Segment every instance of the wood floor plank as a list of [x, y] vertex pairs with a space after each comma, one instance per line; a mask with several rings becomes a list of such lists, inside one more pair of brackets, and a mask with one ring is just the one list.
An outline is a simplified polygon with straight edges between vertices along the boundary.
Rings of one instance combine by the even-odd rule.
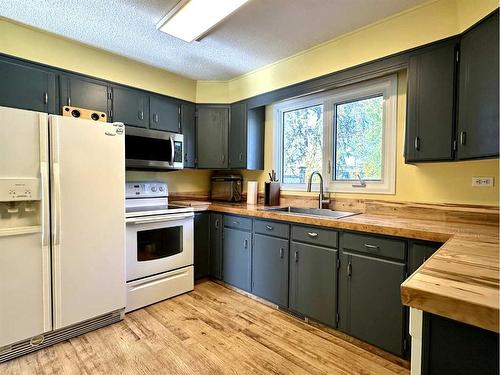
[[408, 370], [369, 351], [330, 333], [211, 281], [206, 281], [196, 285], [194, 291], [127, 314], [122, 322], [114, 324], [0, 365], [0, 374], [166, 374], [222, 374], [354, 374], [409, 375]]

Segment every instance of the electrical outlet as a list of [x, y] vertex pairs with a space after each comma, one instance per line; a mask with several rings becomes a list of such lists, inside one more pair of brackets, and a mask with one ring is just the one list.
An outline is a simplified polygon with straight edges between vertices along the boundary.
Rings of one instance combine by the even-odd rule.
[[494, 184], [494, 178], [490, 176], [486, 177], [472, 177], [472, 186], [475, 187], [492, 187]]

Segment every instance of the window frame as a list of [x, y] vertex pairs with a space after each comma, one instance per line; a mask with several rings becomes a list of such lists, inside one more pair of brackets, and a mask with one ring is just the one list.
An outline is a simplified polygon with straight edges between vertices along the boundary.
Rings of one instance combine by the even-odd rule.
[[[395, 194], [396, 160], [397, 89], [397, 74], [388, 76], [359, 83], [324, 92], [298, 97], [275, 104], [272, 108], [274, 113], [273, 128], [274, 143], [273, 152], [273, 165], [281, 182], [283, 179], [282, 172], [284, 135], [283, 128], [283, 117], [286, 112], [316, 105], [323, 105], [323, 148], [321, 173], [324, 179], [324, 191], [333, 192], [371, 194]], [[336, 126], [334, 122], [336, 105], [368, 98], [383, 95], [383, 128], [382, 151], [382, 181], [365, 181], [366, 187], [356, 187], [352, 185], [360, 185], [355, 181], [333, 181], [335, 164], [335, 136]], [[291, 191], [306, 191], [307, 184], [282, 184], [280, 189]], [[315, 182], [311, 185], [314, 191], [319, 191], [319, 183], [315, 177]]]

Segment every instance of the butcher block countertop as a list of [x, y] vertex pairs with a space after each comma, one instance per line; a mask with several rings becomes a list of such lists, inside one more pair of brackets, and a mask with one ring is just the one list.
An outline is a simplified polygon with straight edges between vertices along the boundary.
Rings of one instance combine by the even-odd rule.
[[[499, 242], [498, 208], [491, 208], [480, 211], [475, 207], [473, 213], [462, 207], [456, 210], [450, 215], [443, 213], [443, 206], [432, 207], [425, 205], [405, 211], [410, 215], [401, 215], [398, 207], [385, 205], [354, 216], [338, 219], [291, 214], [263, 210], [263, 206], [255, 205], [206, 202], [201, 206], [192, 205], [195, 209], [215, 211], [228, 214], [243, 215], [267, 219], [386, 235], [430, 241], [442, 242], [445, 244], [401, 285], [402, 304], [499, 333], [500, 275], [499, 261], [500, 259]], [[349, 207], [341, 206], [335, 208], [349, 211]]]

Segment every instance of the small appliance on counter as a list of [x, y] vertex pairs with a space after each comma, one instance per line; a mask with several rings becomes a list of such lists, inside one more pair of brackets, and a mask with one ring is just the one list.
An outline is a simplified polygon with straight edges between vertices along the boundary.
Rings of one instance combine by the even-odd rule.
[[242, 187], [243, 177], [240, 175], [228, 175], [216, 174], [211, 177], [211, 199], [215, 201], [237, 202], [241, 202], [242, 198]]

